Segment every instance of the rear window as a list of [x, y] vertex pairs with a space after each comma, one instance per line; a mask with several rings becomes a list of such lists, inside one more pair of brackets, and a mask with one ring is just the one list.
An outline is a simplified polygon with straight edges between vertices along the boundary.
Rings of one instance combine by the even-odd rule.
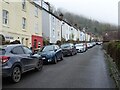
[[71, 46], [69, 44], [65, 44], [60, 46], [62, 47], [60, 48], [67, 48]]

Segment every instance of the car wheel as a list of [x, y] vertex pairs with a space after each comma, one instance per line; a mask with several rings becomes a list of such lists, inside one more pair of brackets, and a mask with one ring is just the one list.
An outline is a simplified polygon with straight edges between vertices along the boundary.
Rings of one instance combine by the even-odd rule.
[[37, 71], [41, 71], [43, 66], [43, 61], [41, 60], [40, 59], [37, 63], [37, 65], [35, 69]]
[[63, 53], [61, 56], [61, 60], [63, 60]]
[[54, 62], [52, 63], [57, 64], [57, 57], [55, 55]]
[[75, 53], [71, 52], [71, 56], [75, 55], [73, 54]]
[[19, 67], [14, 67], [12, 72], [11, 81], [15, 83], [19, 82], [21, 78], [21, 71]]
[[77, 55], [77, 51], [76, 49], [75, 55]]

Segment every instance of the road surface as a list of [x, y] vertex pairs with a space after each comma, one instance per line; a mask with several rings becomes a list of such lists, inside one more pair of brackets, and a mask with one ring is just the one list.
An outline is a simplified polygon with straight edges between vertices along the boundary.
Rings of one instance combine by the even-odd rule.
[[31, 71], [26, 73], [22, 75], [22, 78], [20, 82], [16, 84], [11, 84], [13, 83], [8, 82], [8, 80], [3, 80], [3, 88], [115, 88], [115, 86], [114, 81], [110, 78], [106, 64], [103, 51], [101, 50], [101, 46], [96, 46], [86, 51], [88, 52], [82, 53], [78, 53], [77, 55], [73, 56], [65, 57], [63, 61], [61, 61], [56, 64], [54, 64], [44, 65], [43, 70], [40, 72]]

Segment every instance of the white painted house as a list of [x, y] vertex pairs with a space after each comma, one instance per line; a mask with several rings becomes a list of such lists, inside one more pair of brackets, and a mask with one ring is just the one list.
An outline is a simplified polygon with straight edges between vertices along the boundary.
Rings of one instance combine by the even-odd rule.
[[71, 29], [71, 25], [65, 21], [62, 21], [61, 25], [62, 31], [62, 36], [66, 41], [70, 40]]
[[49, 15], [50, 23], [49, 21], [50, 25], [50, 43], [54, 43], [53, 44], [55, 43], [59, 40], [61, 40], [61, 19], [60, 21], [59, 17], [55, 16], [54, 14], [50, 13]]
[[56, 31], [56, 36], [57, 42], [58, 40], [61, 41], [61, 23], [62, 21], [57, 18], [56, 19], [56, 29], [57, 33]]
[[47, 4], [43, 1], [42, 4], [42, 30], [43, 34], [42, 32], [43, 38], [44, 38], [48, 40], [50, 39], [50, 26], [49, 21], [50, 23], [49, 14], [49, 5]]
[[52, 13], [48, 10], [50, 10], [50, 6], [49, 4], [44, 2], [43, 0], [42, 3], [42, 9], [43, 7], [42, 12], [42, 19], [43, 25], [42, 23], [43, 27], [42, 25], [43, 29], [43, 38], [46, 38], [51, 44], [55, 44], [59, 39], [61, 42], [61, 38], [64, 38], [66, 41], [71, 40], [77, 41], [75, 40], [79, 39], [81, 41], [89, 41], [90, 39], [90, 34], [89, 36], [86, 32], [85, 34], [85, 29], [84, 27], [83, 31], [78, 30], [80, 29], [76, 29], [76, 28], [71, 26], [66, 20], [62, 20], [61, 22], [61, 19], [57, 16], [56, 16]]
[[90, 41], [91, 36], [87, 33], [86, 36], [86, 41]]
[[86, 37], [84, 36], [86, 36], [84, 32], [82, 31], [80, 31], [80, 41], [85, 41]]
[[78, 37], [77, 33], [77, 29], [75, 28], [73, 28], [73, 36], [74, 36], [73, 40], [76, 41]]
[[80, 30], [78, 29], [77, 33], [77, 37], [80, 41]]
[[43, 0], [42, 5], [42, 9], [43, 7], [42, 13], [42, 17], [43, 27], [42, 25], [43, 29], [42, 28], [43, 32], [43, 38], [46, 38], [48, 40], [50, 40], [48, 41], [52, 44], [54, 44], [58, 41], [56, 40], [61, 40], [61, 19], [60, 21], [59, 17], [55, 16], [54, 14], [49, 11], [50, 6], [47, 2], [46, 4]]

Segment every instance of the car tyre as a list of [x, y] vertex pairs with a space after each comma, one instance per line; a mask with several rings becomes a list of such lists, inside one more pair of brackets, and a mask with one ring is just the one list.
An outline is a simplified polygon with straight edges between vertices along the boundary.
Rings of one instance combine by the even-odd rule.
[[11, 81], [14, 83], [18, 83], [20, 81], [21, 77], [21, 72], [20, 67], [14, 67], [12, 73], [11, 77]]
[[43, 67], [43, 61], [41, 60], [40, 59], [37, 63], [37, 65], [35, 69], [37, 71], [41, 71]]
[[77, 51], [76, 50], [75, 55], [77, 55]]
[[73, 54], [75, 53], [71, 52], [71, 56], [75, 55]]
[[52, 63], [57, 64], [57, 57], [55, 55], [54, 62]]
[[63, 60], [63, 53], [61, 56], [61, 60]]

